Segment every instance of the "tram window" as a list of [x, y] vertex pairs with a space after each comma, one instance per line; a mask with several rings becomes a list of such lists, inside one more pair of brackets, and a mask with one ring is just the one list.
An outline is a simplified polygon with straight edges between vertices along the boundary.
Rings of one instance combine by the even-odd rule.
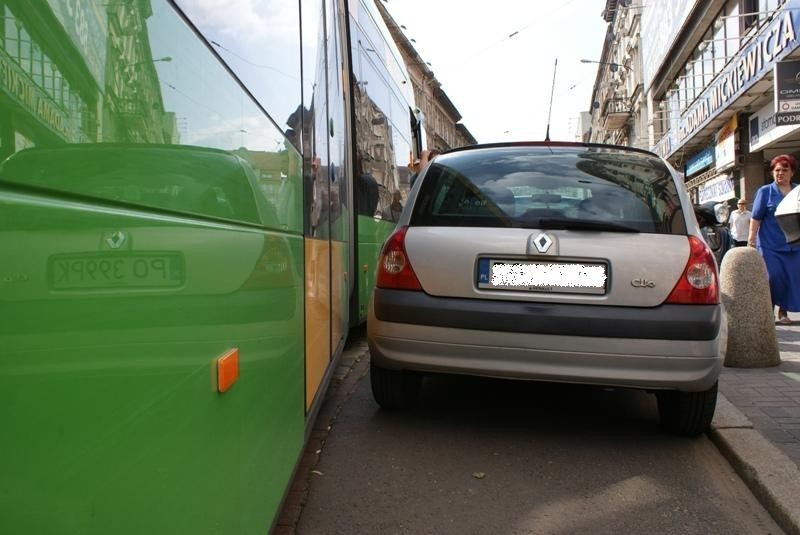
[[[289, 119], [301, 104], [300, 33], [300, 19], [297, 7], [280, 0], [265, 0], [260, 2], [259, 13], [269, 13], [269, 22], [254, 14], [231, 14], [229, 4], [222, 2], [199, 2], [187, 0], [179, 0], [178, 4], [187, 16], [198, 28], [214, 49], [281, 128], [285, 129]], [[263, 31], [264, 26], [281, 29], [279, 31]]]
[[[0, 108], [10, 125], [0, 133], [0, 148], [5, 159], [0, 179], [74, 194], [271, 227], [301, 233], [302, 179], [297, 150], [263, 108], [287, 120], [300, 101], [299, 60], [286, 59], [295, 65], [286, 98], [261, 106], [219, 60], [169, 2], [117, 2], [110, 4], [106, 16], [114, 16], [131, 42], [124, 49], [109, 45], [102, 20], [87, 18], [87, 40], [77, 46], [58, 24], [72, 21], [69, 11], [59, 3], [52, 3], [53, 17], [47, 21], [53, 32], [31, 31], [36, 25], [16, 1], [4, 4], [5, 32], [0, 45], [11, 58], [7, 66], [15, 76], [32, 73], [25, 83], [38, 93], [52, 95], [54, 100], [40, 99], [35, 107], [24, 99], [4, 101]], [[192, 2], [185, 2], [195, 17], [208, 27], [221, 28], [232, 19]], [[299, 36], [287, 41], [279, 57], [299, 56]], [[261, 188], [258, 176], [283, 177], [279, 188]], [[288, 203], [277, 218], [277, 203]], [[77, 61], [86, 67], [79, 72], [74, 68]], [[106, 164], [108, 168], [96, 168], [98, 162]], [[45, 32], [49, 39], [38, 38]]]

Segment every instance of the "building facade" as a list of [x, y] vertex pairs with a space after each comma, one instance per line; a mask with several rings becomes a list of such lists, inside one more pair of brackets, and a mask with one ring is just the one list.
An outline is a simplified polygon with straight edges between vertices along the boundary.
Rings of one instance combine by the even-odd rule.
[[[769, 162], [777, 154], [788, 153], [800, 158], [800, 126], [800, 114], [777, 114], [775, 68], [800, 58], [800, 0], [659, 0], [643, 3], [639, 0], [607, 0], [604, 15], [610, 24], [593, 93], [591, 140], [621, 143], [648, 148], [664, 157], [685, 175], [687, 188], [696, 203], [744, 198], [751, 202], [757, 188], [770, 181]], [[630, 114], [623, 114], [628, 127], [615, 130], [621, 121], [616, 115], [618, 108], [610, 103], [615, 99], [633, 98]], [[626, 23], [638, 18], [638, 24]]]
[[590, 121], [588, 130], [584, 130], [583, 138], [590, 142], [607, 143], [648, 148], [646, 99], [643, 89], [641, 58], [641, 7], [636, 7], [630, 2], [619, 2], [615, 0], [608, 0], [602, 15], [608, 26], [600, 58], [597, 62], [586, 60], [582, 61], [599, 64], [590, 106]]

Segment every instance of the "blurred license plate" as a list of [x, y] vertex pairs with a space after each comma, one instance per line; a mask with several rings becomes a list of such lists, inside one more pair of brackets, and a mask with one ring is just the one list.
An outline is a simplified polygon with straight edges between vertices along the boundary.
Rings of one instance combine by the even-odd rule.
[[119, 254], [93, 253], [73, 255], [53, 255], [48, 260], [48, 280], [52, 289], [62, 290], [106, 288], [152, 288], [181, 286], [184, 281], [184, 268], [182, 254], [175, 252], [168, 253], [133, 253]]
[[600, 296], [606, 292], [607, 282], [607, 265], [602, 263], [553, 262], [519, 261], [480, 259], [478, 274], [478, 287], [485, 289], [501, 289], [546, 292], [595, 294]]

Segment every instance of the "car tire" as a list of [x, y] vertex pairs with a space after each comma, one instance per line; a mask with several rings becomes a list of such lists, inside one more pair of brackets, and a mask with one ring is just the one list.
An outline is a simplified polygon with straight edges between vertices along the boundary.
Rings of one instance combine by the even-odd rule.
[[663, 391], [657, 393], [658, 405], [661, 426], [672, 433], [685, 436], [697, 436], [709, 430], [715, 409], [717, 397], [718, 384], [714, 383], [711, 389], [697, 392]]
[[392, 410], [407, 409], [413, 407], [418, 400], [422, 382], [422, 376], [416, 372], [385, 369], [370, 361], [370, 376], [372, 393], [375, 400], [382, 408]]

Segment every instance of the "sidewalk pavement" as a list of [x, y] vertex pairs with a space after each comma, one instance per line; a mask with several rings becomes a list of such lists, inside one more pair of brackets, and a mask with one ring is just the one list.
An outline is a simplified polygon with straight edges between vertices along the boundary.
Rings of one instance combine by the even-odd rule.
[[776, 324], [781, 360], [781, 365], [767, 368], [724, 368], [720, 378], [718, 404], [710, 436], [754, 494], [787, 533], [800, 534], [800, 436], [800, 320], [788, 325]]

